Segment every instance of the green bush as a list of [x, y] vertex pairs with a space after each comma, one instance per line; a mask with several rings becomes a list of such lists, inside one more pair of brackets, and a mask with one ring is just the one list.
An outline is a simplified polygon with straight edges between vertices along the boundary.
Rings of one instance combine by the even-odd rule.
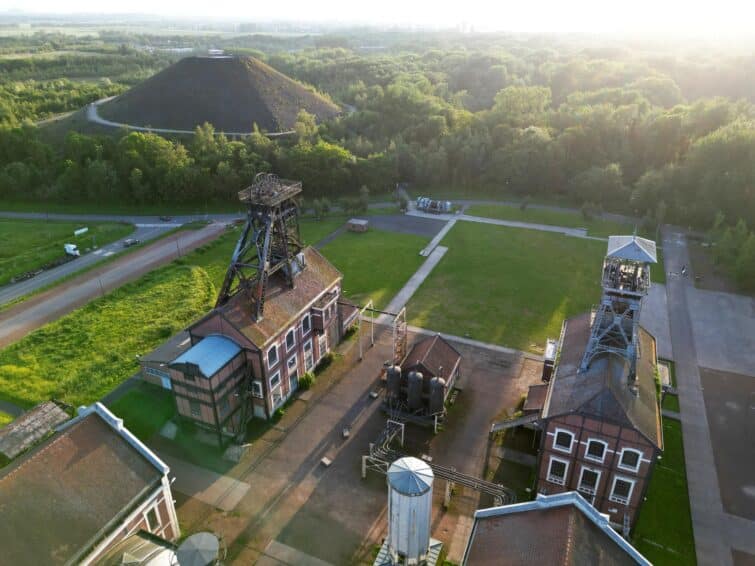
[[299, 378], [299, 389], [305, 391], [311, 388], [314, 384], [316, 380], [316, 377], [313, 372], [309, 371]]
[[323, 356], [316, 366], [314, 371], [315, 375], [320, 373], [329, 367], [334, 360], [335, 356], [333, 352], [329, 352]]

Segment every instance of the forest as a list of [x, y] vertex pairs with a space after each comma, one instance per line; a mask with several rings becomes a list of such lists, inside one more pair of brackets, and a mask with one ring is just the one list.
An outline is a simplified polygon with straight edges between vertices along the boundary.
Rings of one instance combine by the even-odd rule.
[[[284, 38], [256, 34], [222, 38], [105, 34], [85, 38], [42, 34], [1, 39], [0, 48], [0, 200], [22, 200], [132, 202], [232, 202], [236, 191], [261, 170], [303, 180], [309, 197], [355, 198], [364, 185], [374, 194], [388, 193], [398, 182], [410, 183], [413, 192], [442, 192], [554, 202], [634, 215], [650, 223], [676, 223], [727, 238], [732, 250], [719, 256], [746, 283], [755, 260], [755, 56], [697, 45], [663, 45], [553, 37], [439, 33], [355, 32]], [[272, 141], [261, 132], [241, 141], [225, 139], [205, 124], [191, 138], [167, 139], [150, 134], [123, 131], [107, 137], [70, 131], [62, 143], [54, 142], [35, 121], [122, 91], [183, 55], [176, 48], [204, 49], [210, 47], [257, 56], [282, 72], [328, 95], [345, 108], [340, 118], [319, 124], [302, 112], [293, 137]]]

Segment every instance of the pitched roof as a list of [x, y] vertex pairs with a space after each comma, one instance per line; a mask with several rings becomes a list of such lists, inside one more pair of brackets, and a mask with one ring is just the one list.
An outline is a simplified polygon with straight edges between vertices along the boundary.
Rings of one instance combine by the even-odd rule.
[[18, 417], [0, 430], [0, 453], [9, 459], [13, 459], [21, 453], [31, 447], [53, 431], [56, 427], [70, 419], [69, 415], [54, 402], [49, 401], [40, 404]]
[[263, 319], [255, 322], [253, 304], [245, 293], [241, 292], [232, 297], [228, 302], [212, 311], [209, 316], [221, 316], [236, 328], [256, 346], [260, 348], [292, 324], [317, 297], [342, 278], [341, 274], [316, 248], [308, 247], [303, 250], [305, 267], [296, 277], [294, 288], [289, 288], [283, 280], [281, 273], [274, 274], [267, 286]]
[[607, 256], [631, 261], [653, 263], [657, 263], [656, 243], [654, 241], [636, 236], [617, 235], [608, 237]]
[[639, 326], [639, 344], [636, 365], [636, 385], [639, 391], [636, 396], [629, 388], [629, 364], [625, 359], [615, 354], [603, 354], [595, 357], [586, 371], [582, 373], [578, 371], [590, 334], [590, 312], [565, 320], [559, 361], [550, 383], [542, 414], [543, 418], [575, 413], [598, 418], [636, 429], [657, 447], [662, 448], [661, 418], [657, 400], [655, 381], [656, 351], [655, 339], [643, 328]]
[[241, 351], [241, 347], [235, 342], [226, 336], [218, 335], [210, 335], [205, 337], [173, 361], [170, 365], [191, 363], [197, 366], [205, 377], [210, 378], [234, 358]]
[[0, 538], [3, 542], [3, 561], [12, 564], [59, 564], [78, 561], [110, 529], [122, 513], [157, 487], [169, 468], [132, 435], [108, 409], [97, 403], [63, 426], [55, 435], [20, 459], [0, 471], [0, 507], [2, 514], [0, 525]]
[[191, 338], [188, 332], [182, 331], [173, 336], [167, 341], [151, 352], [140, 357], [141, 362], [163, 363], [167, 364], [173, 361], [180, 355], [191, 347]]
[[649, 561], [611, 527], [607, 516], [602, 514], [575, 492], [570, 492], [548, 496], [541, 495], [534, 501], [476, 511], [472, 530], [462, 562], [463, 566], [487, 566], [545, 564], [552, 565], [650, 565]]
[[418, 367], [422, 367], [433, 376], [437, 376], [447, 378], [461, 360], [461, 356], [459, 352], [438, 334], [414, 344], [411, 350], [402, 363], [402, 373]]

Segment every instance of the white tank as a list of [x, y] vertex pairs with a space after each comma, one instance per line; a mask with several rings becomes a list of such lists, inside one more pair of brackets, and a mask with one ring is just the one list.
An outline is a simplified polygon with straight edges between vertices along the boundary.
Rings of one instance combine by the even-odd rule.
[[429, 547], [432, 504], [432, 487], [434, 476], [432, 470], [426, 462], [413, 457], [404, 457], [393, 462], [387, 473], [387, 479], [389, 495], [388, 515], [389, 519], [388, 532], [388, 549], [394, 564], [414, 565], [423, 563], [426, 559]]

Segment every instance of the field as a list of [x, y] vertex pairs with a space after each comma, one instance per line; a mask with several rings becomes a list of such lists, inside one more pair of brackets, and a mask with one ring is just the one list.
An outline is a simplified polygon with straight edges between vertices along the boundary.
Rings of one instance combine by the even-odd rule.
[[677, 421], [664, 418], [664, 451], [663, 456], [656, 466], [647, 493], [647, 499], [644, 503], [632, 536], [633, 544], [644, 556], [656, 565], [691, 565], [696, 563], [696, 559], [688, 495], [681, 424]]
[[2, 411], [0, 411], [0, 428], [4, 427], [5, 426], [14, 420], [14, 417], [11, 415]]
[[541, 351], [547, 337], [558, 338], [563, 319], [587, 310], [600, 299], [599, 277], [605, 246], [604, 242], [567, 237], [550, 233], [465, 222], [459, 222], [441, 243], [450, 249], [408, 304], [408, 312], [411, 324], [439, 331], [524, 350]]
[[65, 243], [76, 243], [82, 251], [92, 246], [93, 238], [97, 246], [102, 246], [125, 236], [134, 230], [133, 226], [119, 223], [107, 223], [88, 225], [89, 231], [84, 235], [77, 237], [72, 236], [75, 229], [83, 227], [81, 223], [63, 222], [53, 222], [0, 219], [0, 285], [8, 283], [14, 276], [37, 269], [47, 263], [65, 255], [63, 247]]
[[418, 252], [429, 242], [426, 238], [371, 229], [369, 232], [359, 234], [346, 232], [320, 250], [344, 275], [343, 291], [346, 296], [361, 304], [372, 298], [377, 309], [385, 308], [393, 297], [403, 286], [425, 260]]

